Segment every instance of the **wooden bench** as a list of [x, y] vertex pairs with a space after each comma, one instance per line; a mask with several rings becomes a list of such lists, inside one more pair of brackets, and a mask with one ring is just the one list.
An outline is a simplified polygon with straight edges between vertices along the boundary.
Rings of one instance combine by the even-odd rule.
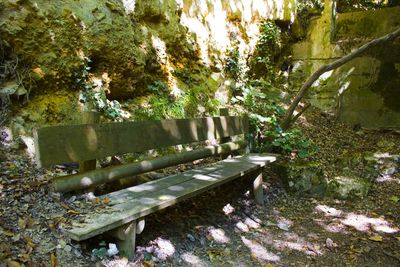
[[[142, 152], [154, 149], [209, 140], [221, 140], [225, 143], [144, 161], [92, 170], [88, 170], [72, 175], [57, 177], [53, 180], [54, 190], [63, 192], [88, 188], [107, 182], [111, 182], [123, 177], [127, 177], [216, 155], [232, 153], [239, 150], [246, 152], [248, 143], [242, 139], [234, 142], [229, 139], [234, 136], [242, 137], [248, 134], [248, 121], [246, 117], [222, 116], [205, 118], [94, 124], [87, 124], [43, 127], [34, 131], [37, 164], [41, 167], [70, 162], [79, 162], [93, 167], [93, 160], [109, 156], [135, 152]], [[110, 193], [99, 197], [107, 200], [108, 208], [103, 212], [93, 211], [74, 221], [71, 226], [63, 229], [73, 240], [80, 241], [105, 233], [116, 237], [120, 249], [132, 260], [135, 249], [135, 236], [143, 230], [145, 216], [240, 177], [251, 175], [254, 179], [254, 193], [257, 204], [263, 204], [262, 177], [262, 169], [268, 163], [276, 160], [274, 154], [245, 154], [227, 158], [212, 165], [194, 169]]]

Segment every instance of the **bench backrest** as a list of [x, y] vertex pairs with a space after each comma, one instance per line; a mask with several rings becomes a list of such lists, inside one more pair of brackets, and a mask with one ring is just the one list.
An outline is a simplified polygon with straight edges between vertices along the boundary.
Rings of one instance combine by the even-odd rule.
[[186, 144], [208, 140], [219, 139], [247, 133], [248, 129], [248, 121], [246, 117], [230, 116], [222, 116], [220, 117], [212, 117], [189, 119], [173, 119], [154, 121], [122, 122], [112, 123], [67, 125], [65, 126], [50, 126], [34, 130], [34, 136], [36, 152], [36, 160], [39, 167], [43, 167], [57, 164], [82, 161], [128, 153], [139, 152], [182, 144]]

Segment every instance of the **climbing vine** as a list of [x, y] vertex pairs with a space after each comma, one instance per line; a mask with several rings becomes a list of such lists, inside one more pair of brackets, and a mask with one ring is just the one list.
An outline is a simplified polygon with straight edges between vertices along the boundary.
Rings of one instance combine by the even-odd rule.
[[282, 45], [281, 38], [281, 31], [277, 25], [273, 21], [267, 20], [260, 23], [260, 31], [257, 43], [254, 54], [251, 56], [249, 64], [250, 68], [250, 75], [254, 77], [265, 76], [272, 80], [274, 76], [274, 66], [276, 56], [279, 56]]
[[84, 104], [87, 110], [92, 110], [100, 112], [107, 118], [114, 121], [119, 121], [123, 119], [127, 114], [122, 108], [120, 103], [116, 100], [111, 101], [107, 99], [107, 93], [109, 93], [109, 86], [110, 80], [107, 73], [103, 73], [101, 77], [97, 77], [97, 76], [89, 72], [91, 68], [90, 68], [89, 64], [91, 61], [89, 57], [82, 56], [81, 67], [81, 71], [76, 73], [75, 74], [75, 83], [76, 87], [80, 89], [79, 101]]

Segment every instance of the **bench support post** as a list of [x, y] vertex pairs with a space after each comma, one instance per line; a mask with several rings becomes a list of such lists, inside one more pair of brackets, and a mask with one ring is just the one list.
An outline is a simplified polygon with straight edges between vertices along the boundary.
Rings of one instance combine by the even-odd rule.
[[137, 224], [136, 220], [129, 223], [118, 228], [110, 233], [117, 239], [118, 247], [118, 248], [121, 252], [127, 256], [130, 261], [134, 261], [135, 249], [135, 243], [137, 228]]
[[134, 261], [135, 248], [135, 244], [136, 234], [139, 234], [143, 232], [145, 225], [145, 220], [143, 217], [142, 219], [133, 221], [118, 228], [110, 232], [110, 235], [117, 239], [118, 247], [118, 249], [126, 255], [130, 261]]
[[[88, 124], [95, 124], [100, 122], [100, 114], [96, 112], [90, 111], [88, 111], [83, 113], [83, 123]], [[91, 159], [93, 160], [88, 160], [79, 162], [79, 171], [80, 173], [96, 169], [96, 159]]]
[[257, 175], [253, 183], [253, 191], [256, 203], [260, 205], [264, 205], [263, 192], [263, 181], [262, 170], [260, 170], [257, 174]]

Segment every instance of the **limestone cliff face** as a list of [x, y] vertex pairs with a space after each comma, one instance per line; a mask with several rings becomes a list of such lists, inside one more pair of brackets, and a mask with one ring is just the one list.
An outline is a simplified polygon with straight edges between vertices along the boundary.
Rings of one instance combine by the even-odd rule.
[[[400, 128], [399, 84], [400, 70], [400, 44], [397, 40], [384, 46], [373, 49], [336, 70], [324, 74], [319, 81], [314, 84], [309, 96], [311, 102], [321, 109], [335, 113], [341, 121], [351, 124], [360, 124], [364, 127], [371, 128]], [[331, 42], [332, 15], [328, 5], [325, 5], [324, 13], [319, 17], [315, 17], [311, 22], [307, 39], [293, 46], [293, 57], [296, 62], [294, 68], [301, 71], [295, 72], [294, 76], [301, 75], [300, 82], [304, 81], [309, 75], [319, 67], [332, 61], [346, 54], [372, 39], [382, 36], [398, 28], [400, 24], [400, 7], [387, 8], [376, 10], [342, 13], [336, 15], [334, 38]]]
[[87, 72], [97, 75], [107, 73], [110, 80], [110, 98], [131, 98], [145, 93], [147, 85], [156, 80], [163, 80], [173, 84], [172, 70], [180, 64], [203, 67], [210, 67], [217, 72], [221, 70], [226, 50], [233, 43], [240, 42], [244, 54], [248, 53], [255, 43], [259, 20], [266, 18], [294, 20], [295, 1], [245, 0], [186, 0], [149, 0], [143, 1], [125, 0], [121, 1], [115, 0], [62, 0], [58, 1], [32, 0], [6, 0], [0, 2], [0, 34], [4, 51], [11, 57], [18, 58], [18, 70], [24, 73], [22, 82], [34, 95], [49, 91], [69, 90], [79, 89], [80, 80]]

